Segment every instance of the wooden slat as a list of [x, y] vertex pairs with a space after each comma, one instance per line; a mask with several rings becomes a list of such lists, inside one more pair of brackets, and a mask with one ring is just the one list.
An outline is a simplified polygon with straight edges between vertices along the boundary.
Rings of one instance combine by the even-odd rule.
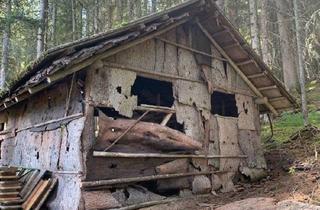
[[[210, 33], [205, 29], [199, 21], [197, 21], [197, 23], [199, 27], [211, 42], [221, 55], [227, 59], [228, 59], [229, 64], [231, 65], [238, 74], [245, 82], [254, 93], [259, 97], [264, 97], [263, 95], [253, 84], [241, 70], [232, 60], [229, 56], [212, 37]], [[265, 105], [275, 116], [278, 116], [279, 114], [275, 108], [268, 102], [266, 102]]]
[[252, 59], [250, 59], [245, 61], [239, 62], [237, 62], [236, 65], [241, 66], [253, 63], [254, 63], [256, 62]]
[[265, 91], [275, 89], [277, 89], [277, 86], [266, 86], [268, 87], [263, 87], [257, 89], [260, 91]]
[[94, 151], [93, 154], [94, 157], [101, 157], [120, 158], [190, 158], [209, 159], [229, 158], [232, 159], [243, 158], [247, 158], [247, 156], [245, 155], [232, 155], [228, 156], [216, 155], [203, 155], [183, 154], [169, 154], [149, 153], [128, 153], [114, 152], [110, 152]]
[[51, 181], [51, 179], [47, 179], [49, 180], [41, 180], [33, 192], [27, 200], [22, 206], [23, 206], [24, 210], [28, 210], [32, 208], [39, 200], [41, 200], [42, 195], [46, 194], [45, 193], [46, 188], [48, 187]]
[[273, 102], [278, 101], [285, 100], [288, 98], [282, 97], [277, 97], [275, 98], [271, 98], [270, 97], [269, 102]]
[[259, 74], [248, 75], [247, 77], [248, 79], [252, 79], [261, 77], [266, 76], [265, 73], [257, 73]]
[[225, 172], [217, 171], [207, 171], [203, 172], [192, 172], [186, 173], [170, 174], [156, 175], [139, 177], [127, 178], [123, 178], [106, 180], [90, 181], [86, 181], [81, 183], [81, 188], [86, 189], [91, 188], [108, 186], [113, 185], [130, 183], [139, 182], [149, 181], [153, 180], [168, 179], [182, 177], [194, 176], [201, 175], [208, 175], [218, 173], [223, 173]]

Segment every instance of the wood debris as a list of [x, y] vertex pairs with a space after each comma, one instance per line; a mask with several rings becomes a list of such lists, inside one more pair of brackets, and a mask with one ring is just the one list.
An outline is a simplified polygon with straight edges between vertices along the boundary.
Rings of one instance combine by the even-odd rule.
[[21, 169], [15, 168], [2, 167], [0, 170], [0, 209], [23, 209], [27, 210], [32, 209], [36, 210], [41, 208], [56, 184], [58, 179], [51, 177], [50, 173], [46, 171], [42, 172], [38, 170]]

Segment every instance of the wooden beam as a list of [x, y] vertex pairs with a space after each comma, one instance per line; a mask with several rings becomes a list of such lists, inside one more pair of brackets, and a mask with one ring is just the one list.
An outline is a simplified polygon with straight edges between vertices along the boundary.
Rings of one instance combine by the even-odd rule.
[[229, 33], [229, 29], [225, 29], [217, 32], [215, 32], [211, 35], [214, 36], [214, 37], [222, 35], [226, 33]]
[[149, 153], [128, 153], [114, 152], [110, 152], [94, 151], [93, 154], [94, 157], [98, 157], [115, 158], [190, 158], [209, 159], [214, 159], [225, 158], [234, 159], [243, 158], [247, 158], [247, 156], [245, 155], [231, 155], [227, 156], [223, 155], [204, 155], [184, 154], [169, 154]]
[[285, 97], [277, 97], [273, 98], [271, 98], [270, 97], [269, 102], [281, 101], [282, 100], [288, 99]]
[[277, 89], [277, 87], [275, 84], [274, 86], [270, 86], [258, 88], [259, 91], [265, 91], [275, 89]]
[[241, 66], [253, 63], [255, 63], [255, 61], [251, 59], [248, 60], [236, 63], [236, 65]]
[[183, 173], [171, 174], [155, 175], [138, 177], [126, 178], [122, 178], [106, 180], [89, 181], [85, 181], [81, 183], [81, 188], [83, 189], [106, 187], [119, 184], [126, 184], [130, 183], [139, 182], [149, 181], [156, 180], [169, 179], [181, 177], [195, 176], [202, 175], [208, 175], [218, 173], [224, 173], [220, 171], [204, 171], [202, 172], [193, 172]]
[[161, 41], [170, 45], [175, 46], [179, 48], [184, 49], [188, 51], [196, 53], [202, 55], [212, 58], [223, 61], [227, 61], [226, 59], [216, 56], [200, 51], [193, 48], [182, 45], [168, 40], [161, 38], [157, 37], [154, 39], [157, 39]]
[[166, 107], [147, 106], [141, 105], [142, 106], [138, 106], [133, 110], [144, 111], [157, 112], [170, 114], [174, 114], [176, 112], [175, 109], [173, 109]]
[[228, 50], [236, 47], [240, 47], [241, 45], [238, 43], [231, 43], [229, 44], [221, 47], [225, 50]]
[[259, 105], [264, 104], [267, 102], [268, 102], [268, 98], [266, 97], [262, 97], [264, 98], [257, 98], [255, 99], [255, 103]]
[[[209, 32], [205, 29], [199, 21], [197, 21], [197, 24], [199, 27], [211, 42], [221, 55], [227, 59], [229, 63], [239, 75], [246, 83], [249, 87], [257, 96], [261, 98], [264, 97], [263, 95], [253, 84], [241, 70], [232, 60], [229, 56], [220, 46], [212, 37]], [[279, 116], [279, 114], [275, 108], [268, 102], [266, 102], [265, 105], [275, 116]]]
[[266, 76], [264, 72], [261, 73], [249, 75], [247, 77], [248, 79], [252, 79], [261, 77]]

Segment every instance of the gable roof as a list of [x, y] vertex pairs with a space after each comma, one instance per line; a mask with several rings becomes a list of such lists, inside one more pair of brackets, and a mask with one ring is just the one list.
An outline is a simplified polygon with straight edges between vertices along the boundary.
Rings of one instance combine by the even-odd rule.
[[10, 106], [23, 100], [73, 73], [81, 70], [92, 64], [99, 59], [108, 57], [159, 35], [189, 21], [193, 21], [197, 20], [200, 27], [203, 27], [209, 38], [221, 48], [223, 57], [228, 57], [230, 61], [248, 81], [259, 97], [264, 105], [261, 106], [261, 111], [266, 113], [269, 109], [274, 113], [288, 108], [297, 107], [295, 100], [285, 89], [283, 84], [272, 74], [270, 70], [246, 42], [239, 33], [219, 10], [213, 0], [191, 0], [172, 8], [140, 19], [118, 29], [99, 34], [70, 43], [59, 46], [47, 51], [38, 59], [28, 67], [25, 74], [20, 77], [0, 99], [0, 110], [4, 110]]

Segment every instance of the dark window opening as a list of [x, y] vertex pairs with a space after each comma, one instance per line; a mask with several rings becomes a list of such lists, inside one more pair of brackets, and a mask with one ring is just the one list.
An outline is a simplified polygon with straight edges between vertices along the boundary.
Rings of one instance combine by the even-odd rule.
[[211, 96], [211, 113], [213, 114], [217, 114], [222, 116], [233, 117], [238, 117], [238, 109], [236, 105], [236, 101], [235, 96], [234, 94], [228, 94], [220, 92], [215, 91]]
[[4, 131], [5, 129], [5, 123], [0, 123], [0, 131]]
[[138, 98], [138, 105], [144, 104], [170, 107], [173, 105], [174, 101], [172, 83], [163, 81], [156, 80], [138, 76], [135, 81], [134, 85], [132, 86], [132, 90], [131, 94], [137, 96]]

